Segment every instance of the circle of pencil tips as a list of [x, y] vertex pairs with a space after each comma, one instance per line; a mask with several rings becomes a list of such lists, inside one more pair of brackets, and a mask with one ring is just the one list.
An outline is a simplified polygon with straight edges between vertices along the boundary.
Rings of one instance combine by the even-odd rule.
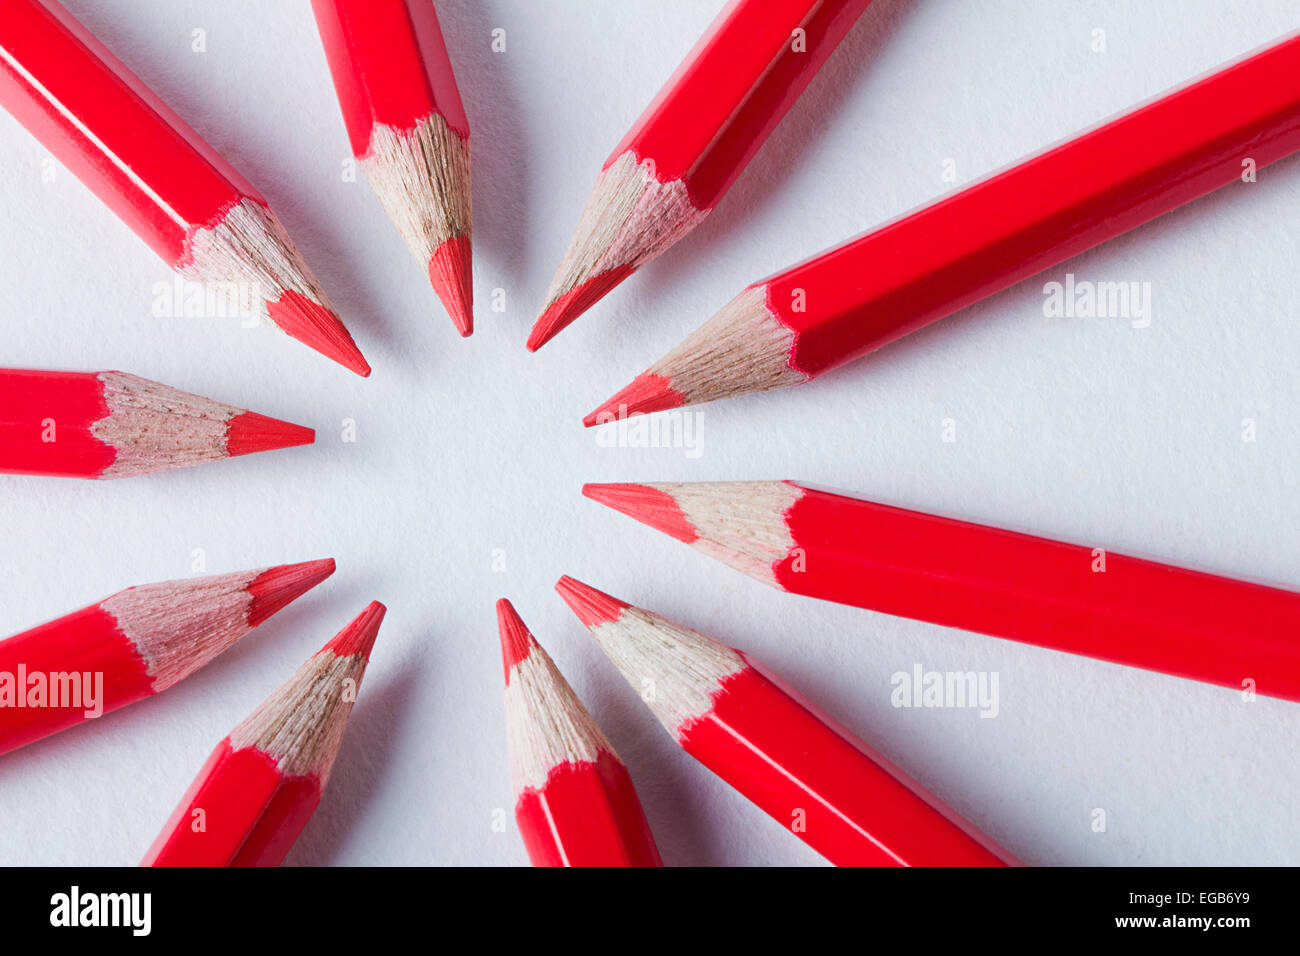
[[143, 860], [141, 866], [279, 866], [319, 805], [327, 784], [385, 611], [384, 605], [374, 601], [313, 656], [216, 747]]
[[628, 770], [545, 650], [539, 645], [507, 599], [497, 601], [498, 624], [505, 674], [505, 707], [511, 778], [517, 822], [531, 861], [536, 866], [661, 866], [662, 862]]
[[251, 630], [335, 572], [333, 558], [256, 570], [132, 587], [58, 619], [0, 641], [0, 755], [164, 691], [206, 665]]
[[640, 694], [658, 720], [682, 748], [818, 852], [836, 865], [1015, 865], [1017, 861], [897, 767], [822, 714], [742, 652], [610, 596], [565, 575], [555, 587], [618, 670]]

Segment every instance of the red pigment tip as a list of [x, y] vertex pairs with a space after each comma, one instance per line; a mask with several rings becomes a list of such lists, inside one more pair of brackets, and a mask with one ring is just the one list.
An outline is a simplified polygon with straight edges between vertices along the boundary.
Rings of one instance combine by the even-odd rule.
[[499, 634], [504, 668], [505, 683], [509, 686], [511, 670], [527, 658], [537, 643], [511, 604], [507, 599], [499, 599], [496, 604]]
[[443, 242], [435, 251], [429, 262], [428, 271], [431, 284], [463, 338], [471, 335], [473, 330], [473, 310], [472, 251], [469, 237], [457, 236]]
[[249, 626], [256, 626], [334, 573], [335, 561], [331, 558], [293, 564], [287, 564], [267, 569], [257, 576], [245, 589], [251, 598], [247, 616]]
[[271, 450], [310, 444], [315, 441], [315, 433], [313, 429], [258, 414], [254, 412], [245, 412], [233, 418], [227, 423], [226, 444], [227, 454], [232, 457]]
[[569, 576], [565, 575], [560, 578], [555, 586], [556, 591], [585, 626], [589, 628], [617, 620], [623, 611], [631, 606], [627, 603], [595, 589]]
[[386, 615], [386, 608], [382, 603], [375, 601], [369, 605], [322, 648], [320, 652], [331, 651], [338, 656], [363, 656], [368, 660], [377, 637], [380, 625]]
[[698, 540], [699, 535], [671, 494], [646, 485], [628, 483], [620, 484], [590, 484], [583, 485], [582, 494], [591, 500], [596, 501], [670, 536], [688, 544]]
[[629, 266], [623, 265], [596, 275], [567, 292], [550, 305], [537, 320], [532, 329], [526, 344], [527, 351], [534, 352], [549, 341], [594, 305], [635, 270]]
[[355, 344], [350, 334], [335, 312], [295, 290], [287, 290], [275, 301], [267, 303], [268, 313], [273, 323], [282, 331], [359, 375], [367, 378], [371, 373], [371, 368]]
[[583, 419], [584, 426], [588, 427], [628, 417], [629, 415], [669, 410], [682, 407], [686, 404], [685, 397], [673, 388], [670, 379], [648, 372], [639, 375], [630, 383]]

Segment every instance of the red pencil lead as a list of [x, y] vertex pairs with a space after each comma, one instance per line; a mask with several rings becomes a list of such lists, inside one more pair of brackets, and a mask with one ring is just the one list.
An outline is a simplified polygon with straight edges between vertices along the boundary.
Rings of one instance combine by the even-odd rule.
[[322, 301], [317, 301], [294, 290], [289, 290], [267, 305], [269, 317], [276, 327], [362, 377], [371, 375], [371, 368], [333, 308]]
[[535, 352], [594, 305], [635, 270], [629, 266], [619, 266], [599, 273], [581, 282], [550, 302], [536, 321], [527, 340], [526, 347], [528, 351]]
[[582, 488], [582, 494], [589, 499], [600, 503], [686, 543], [694, 542], [699, 537], [695, 529], [686, 517], [678, 503], [672, 496], [657, 488], [648, 485], [627, 483], [609, 484], [587, 483]]
[[535, 639], [509, 601], [503, 598], [496, 602], [499, 636], [503, 660], [505, 681], [508, 687], [512, 669], [529, 657], [533, 648], [538, 646]]
[[368, 661], [381, 624], [386, 614], [386, 606], [375, 600], [369, 605], [322, 648], [321, 652], [328, 650], [339, 656], [361, 655]]
[[315, 429], [298, 425], [252, 412], [246, 412], [231, 419], [227, 426], [226, 446], [229, 456], [234, 457], [265, 451], [310, 444], [315, 441]]
[[584, 625], [590, 628], [601, 624], [618, 620], [624, 609], [631, 607], [626, 603], [564, 574], [557, 582], [555, 588], [562, 598]]
[[250, 582], [246, 589], [251, 598], [248, 613], [248, 626], [255, 626], [272, 616], [304, 593], [332, 575], [336, 568], [335, 559], [328, 558], [270, 568], [262, 572]]
[[639, 375], [630, 383], [601, 405], [584, 417], [583, 424], [588, 427], [626, 418], [631, 415], [669, 410], [681, 407], [686, 404], [684, 397], [672, 387], [670, 380], [662, 376], [647, 372]]
[[471, 336], [473, 328], [472, 247], [469, 238], [462, 235], [445, 240], [434, 252], [429, 261], [429, 277], [432, 285], [462, 337]]

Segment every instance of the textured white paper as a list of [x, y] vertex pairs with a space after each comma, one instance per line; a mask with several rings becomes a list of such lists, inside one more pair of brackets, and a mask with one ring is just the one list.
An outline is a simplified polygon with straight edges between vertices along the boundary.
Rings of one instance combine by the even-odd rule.
[[[1300, 164], [1290, 159], [802, 389], [703, 407], [699, 450], [601, 447], [579, 418], [694, 328], [745, 285], [1297, 28], [1295, 3], [1216, 0], [1085, 2], [878, 0], [705, 224], [534, 356], [522, 344], [601, 162], [717, 12], [718, 0], [470, 0], [437, 4], [473, 130], [477, 333], [462, 342], [364, 181], [344, 181], [348, 144], [307, 3], [67, 0], [67, 6], [268, 196], [376, 369], [364, 382], [282, 335], [229, 320], [153, 318], [153, 286], [172, 277], [156, 257], [7, 115], [0, 115], [0, 338], [5, 366], [122, 370], [319, 429], [317, 445], [119, 483], [0, 477], [0, 634], [19, 631], [137, 583], [191, 576], [200, 551], [208, 574], [334, 555], [339, 573], [196, 676], [164, 695], [0, 759], [0, 862], [43, 864], [136, 863], [216, 742], [372, 598], [390, 606], [328, 793], [289, 859], [296, 864], [525, 864], [510, 806], [494, 599], [510, 596], [629, 764], [667, 864], [813, 864], [820, 858], [674, 746], [550, 588], [564, 572], [752, 652], [1030, 864], [1298, 863], [1296, 705], [774, 592], [578, 495], [582, 481], [798, 478], [880, 500], [1295, 587], [1300, 355], [1296, 230]], [[1069, 272], [1079, 280], [1151, 283], [1152, 321], [1043, 317], [1043, 284]], [[999, 713], [892, 707], [891, 674], [923, 670], [997, 672]]]

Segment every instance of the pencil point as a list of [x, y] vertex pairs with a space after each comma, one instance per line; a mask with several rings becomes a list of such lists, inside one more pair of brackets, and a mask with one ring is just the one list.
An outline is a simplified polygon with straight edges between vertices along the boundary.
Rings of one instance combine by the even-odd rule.
[[266, 303], [270, 319], [279, 329], [361, 376], [369, 377], [371, 369], [342, 321], [332, 309], [292, 288], [283, 292], [275, 301]]
[[377, 600], [369, 605], [322, 648], [320, 653], [328, 650], [339, 656], [347, 656], [362, 655], [368, 661], [380, 627], [386, 613], [386, 607]]
[[528, 658], [533, 648], [537, 646], [537, 642], [511, 604], [507, 599], [501, 599], [496, 602], [499, 634], [504, 668], [505, 683], [509, 686], [511, 670]]
[[245, 412], [234, 417], [227, 423], [226, 449], [230, 458], [258, 452], [310, 444], [315, 441], [315, 433], [313, 429], [258, 414], [254, 412]]
[[429, 261], [428, 270], [431, 284], [463, 338], [472, 334], [473, 324], [472, 246], [468, 236], [460, 235], [447, 240], [437, 247]]
[[624, 609], [631, 607], [627, 603], [615, 598], [569, 576], [565, 575], [558, 580], [555, 586], [556, 591], [585, 626], [591, 628], [609, 622], [618, 620]]
[[331, 558], [292, 564], [288, 564], [266, 569], [245, 588], [251, 599], [247, 615], [247, 622], [250, 627], [257, 626], [335, 572], [335, 561]]
[[533, 326], [526, 344], [528, 351], [535, 352], [594, 305], [616, 286], [636, 270], [632, 267], [624, 265], [600, 273], [587, 279], [557, 298], [548, 305]]
[[648, 485], [628, 483], [604, 484], [588, 484], [582, 487], [583, 495], [687, 544], [699, 540], [698, 532], [672, 495], [662, 489]]
[[686, 404], [684, 396], [672, 387], [671, 381], [666, 377], [648, 372], [639, 375], [625, 387], [583, 418], [583, 425], [588, 427], [626, 418], [631, 415], [655, 412], [679, 408]]

